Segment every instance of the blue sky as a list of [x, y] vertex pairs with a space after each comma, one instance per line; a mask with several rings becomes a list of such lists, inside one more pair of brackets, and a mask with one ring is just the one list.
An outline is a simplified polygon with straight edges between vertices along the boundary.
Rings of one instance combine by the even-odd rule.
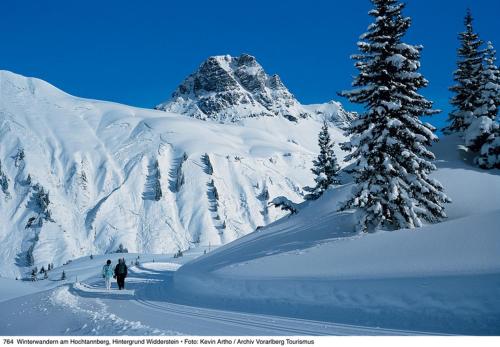
[[[278, 73], [284, 82], [302, 103], [314, 103], [337, 99], [336, 92], [349, 87], [355, 72], [349, 56], [356, 52], [356, 41], [370, 22], [367, 12], [371, 7], [369, 0], [249, 1], [159, 1], [95, 0], [77, 1], [16, 1], [0, 0], [0, 68], [43, 79], [72, 94], [84, 97], [108, 100], [144, 107], [151, 107], [167, 98], [179, 83], [210, 55], [248, 53], [254, 55], [269, 73]], [[413, 25], [406, 38], [406, 42], [424, 45], [422, 72], [431, 83], [423, 93], [436, 102], [436, 106], [447, 111], [449, 95], [447, 88], [451, 84], [458, 44], [457, 33], [463, 29], [463, 19], [467, 6], [472, 9], [475, 19], [475, 27], [483, 39], [492, 41], [500, 49], [500, 34], [498, 21], [500, 10], [500, 0], [408, 0], [405, 14], [413, 17]], [[444, 115], [435, 117], [433, 122], [440, 126]]]

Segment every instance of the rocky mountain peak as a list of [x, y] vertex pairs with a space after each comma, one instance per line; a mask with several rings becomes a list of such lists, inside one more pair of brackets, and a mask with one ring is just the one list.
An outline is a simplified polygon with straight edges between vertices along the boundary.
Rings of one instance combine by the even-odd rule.
[[157, 106], [157, 109], [184, 114], [198, 119], [235, 122], [245, 118], [264, 116], [282, 116], [295, 122], [300, 118], [306, 118], [308, 114], [284, 85], [278, 75], [269, 76], [253, 56], [244, 53], [238, 57], [234, 57], [227, 55], [210, 57], [200, 65], [197, 71], [186, 78], [174, 92], [171, 99]]

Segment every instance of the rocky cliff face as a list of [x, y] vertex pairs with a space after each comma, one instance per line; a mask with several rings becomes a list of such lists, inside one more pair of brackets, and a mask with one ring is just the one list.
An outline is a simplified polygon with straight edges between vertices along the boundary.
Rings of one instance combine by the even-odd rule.
[[321, 112], [317, 112], [316, 108], [301, 105], [282, 82], [278, 75], [268, 75], [252, 55], [243, 54], [239, 57], [223, 56], [214, 56], [207, 59], [196, 72], [187, 77], [172, 95], [171, 99], [157, 106], [157, 109], [178, 113], [204, 120], [213, 120], [221, 122], [237, 122], [243, 119], [262, 116], [271, 117], [282, 117], [295, 122], [301, 119], [320, 114], [331, 118], [334, 122], [338, 120], [344, 122], [353, 116], [344, 111], [338, 103], [334, 109], [327, 107], [331, 114], [324, 114], [325, 107], [321, 107]]

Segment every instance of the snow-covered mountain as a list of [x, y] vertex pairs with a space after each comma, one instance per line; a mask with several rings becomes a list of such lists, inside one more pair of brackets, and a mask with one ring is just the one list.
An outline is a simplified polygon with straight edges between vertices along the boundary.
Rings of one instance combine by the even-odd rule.
[[[225, 244], [279, 218], [282, 214], [278, 209], [268, 208], [268, 200], [281, 195], [299, 203], [303, 198], [302, 187], [312, 184], [311, 161], [318, 151], [316, 143], [322, 117], [307, 117], [293, 123], [283, 116], [243, 118], [236, 124], [219, 124], [168, 112], [136, 108], [109, 102], [84, 99], [69, 95], [43, 81], [0, 71], [0, 276], [24, 275], [33, 264], [39, 266], [52, 262], [57, 266], [82, 255], [112, 252], [122, 245], [131, 252], [162, 253], [202, 245]], [[273, 105], [289, 100], [290, 110], [299, 105], [280, 83], [280, 92], [268, 95]], [[323, 105], [324, 112], [330, 114], [344, 114], [338, 103]], [[331, 131], [336, 142], [344, 140], [340, 130], [333, 125]], [[238, 61], [246, 66], [254, 63], [251, 57], [243, 56]], [[337, 147], [337, 155], [342, 158], [342, 153]]]
[[186, 78], [174, 92], [169, 100], [157, 106], [157, 109], [186, 115], [203, 120], [213, 120], [221, 122], [238, 122], [245, 118], [260, 117], [282, 117], [295, 122], [307, 117], [324, 117], [339, 125], [343, 125], [352, 120], [354, 115], [344, 110], [340, 103], [332, 101], [326, 104], [308, 105], [301, 105], [283, 83], [278, 75], [269, 76], [253, 56], [247, 54], [243, 54], [238, 57], [224, 56], [212, 56], [202, 63], [198, 70]]

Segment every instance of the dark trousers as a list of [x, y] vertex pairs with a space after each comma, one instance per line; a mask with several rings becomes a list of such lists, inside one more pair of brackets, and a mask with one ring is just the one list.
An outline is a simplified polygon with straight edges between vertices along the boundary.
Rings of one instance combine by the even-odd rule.
[[125, 283], [125, 276], [123, 275], [118, 275], [117, 278], [117, 282], [118, 288], [119, 290], [124, 289]]

